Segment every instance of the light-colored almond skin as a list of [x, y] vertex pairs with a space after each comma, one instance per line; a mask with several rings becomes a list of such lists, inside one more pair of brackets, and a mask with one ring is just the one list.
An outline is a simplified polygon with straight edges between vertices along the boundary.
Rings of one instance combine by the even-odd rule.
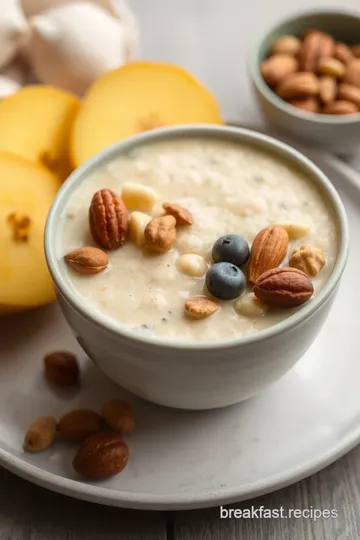
[[44, 356], [44, 374], [48, 382], [54, 385], [64, 387], [71, 387], [75, 386], [79, 383], [80, 371], [79, 365], [75, 355], [66, 351], [55, 351]]
[[354, 59], [354, 55], [350, 47], [343, 43], [336, 43], [335, 46], [334, 53], [334, 57], [339, 60], [344, 64], [348, 64], [349, 63]]
[[272, 56], [260, 64], [260, 71], [265, 81], [268, 85], [272, 87], [278, 84], [285, 76], [295, 72], [298, 70], [298, 63], [294, 56], [287, 54], [279, 54]]
[[345, 75], [344, 80], [344, 82], [360, 87], [360, 58], [357, 58], [348, 64]]
[[319, 92], [319, 81], [316, 75], [310, 72], [297, 72], [289, 75], [283, 78], [275, 88], [275, 92], [282, 98], [286, 100], [290, 100], [306, 98], [317, 95]]
[[275, 225], [262, 229], [255, 238], [252, 244], [250, 258], [248, 265], [248, 280], [250, 284], [255, 283], [259, 276], [268, 270], [275, 268], [282, 262], [287, 253], [289, 242], [289, 237], [287, 232], [284, 227]]
[[337, 91], [337, 83], [335, 78], [333, 77], [325, 75], [319, 78], [319, 98], [323, 104], [328, 104], [336, 99]]
[[146, 246], [149, 250], [160, 253], [164, 253], [170, 250], [176, 240], [176, 220], [174, 216], [168, 215], [167, 215], [154, 218], [149, 222], [144, 231], [145, 243]]
[[108, 265], [108, 256], [105, 252], [98, 248], [90, 246], [84, 246], [73, 251], [66, 255], [64, 258], [70, 268], [80, 274], [87, 275], [92, 275], [97, 274], [105, 270]]
[[290, 100], [289, 103], [294, 106], [308, 112], [314, 113], [318, 113], [320, 111], [320, 107], [318, 102], [316, 98], [312, 97], [308, 97], [310, 98], [299, 100]]
[[77, 409], [64, 414], [60, 419], [58, 423], [57, 430], [60, 435], [67, 440], [74, 442], [81, 442], [90, 436], [100, 431], [101, 427], [101, 418], [95, 411], [88, 409]]
[[309, 30], [309, 32], [305, 34], [301, 49], [299, 53], [299, 67], [301, 71], [317, 72], [320, 58], [325, 57], [330, 57], [334, 55], [335, 44], [333, 38], [329, 35], [317, 30]]
[[342, 100], [338, 100], [333, 102], [326, 105], [323, 110], [323, 114], [333, 114], [337, 115], [354, 114], [359, 111], [358, 107], [353, 103], [349, 101]]
[[56, 436], [56, 432], [57, 424], [55, 418], [49, 416], [45, 417], [41, 417], [34, 421], [29, 427], [26, 433], [24, 441], [24, 449], [31, 452], [37, 452], [42, 451], [49, 447], [54, 441]]
[[284, 54], [296, 56], [299, 52], [301, 47], [301, 43], [300, 39], [295, 36], [288, 35], [290, 36], [283, 36], [277, 39], [273, 45], [271, 49], [271, 54], [273, 55], [280, 54]]
[[122, 440], [121, 435], [114, 433], [98, 433], [85, 440], [78, 450], [73, 460], [73, 467], [77, 473], [86, 478], [94, 480], [99, 480], [111, 477], [121, 472], [127, 464], [129, 456], [129, 449], [125, 442]]
[[360, 44], [356, 44], [351, 47], [351, 50], [355, 58], [360, 58]]
[[325, 259], [324, 254], [322, 250], [316, 247], [309, 245], [303, 245], [293, 251], [289, 261], [289, 266], [298, 269], [302, 271], [310, 277], [314, 277], [318, 274], [325, 264]]
[[346, 83], [339, 84], [338, 95], [339, 100], [343, 100], [354, 103], [359, 109], [360, 107], [360, 87], [359, 87]]
[[327, 75], [335, 78], [336, 79], [341, 79], [345, 76], [346, 70], [346, 66], [340, 61], [335, 58], [331, 57], [322, 57], [319, 61], [318, 68], [318, 72], [323, 75]]
[[270, 307], [277, 308], [293, 308], [301, 305], [308, 301], [312, 297], [314, 290], [312, 283], [308, 276], [300, 270], [293, 268], [283, 267], [285, 268], [275, 268], [264, 273], [258, 278], [254, 285], [254, 292], [256, 296]]
[[190, 211], [180, 205], [173, 203], [164, 203], [163, 206], [166, 215], [170, 215], [175, 217], [177, 226], [189, 226], [193, 224], [193, 217]]
[[133, 409], [130, 404], [122, 400], [113, 399], [103, 404], [101, 408], [101, 415], [107, 425], [116, 431], [124, 435], [131, 433], [135, 427], [135, 415]]
[[189, 316], [196, 319], [203, 319], [208, 317], [214, 314], [219, 308], [218, 304], [206, 297], [196, 296], [187, 300], [185, 304], [185, 313]]

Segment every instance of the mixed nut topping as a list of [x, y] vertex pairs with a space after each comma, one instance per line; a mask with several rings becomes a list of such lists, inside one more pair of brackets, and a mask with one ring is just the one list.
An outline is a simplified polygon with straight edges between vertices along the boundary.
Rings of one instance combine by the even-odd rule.
[[331, 35], [318, 29], [308, 29], [301, 37], [291, 36], [283, 36], [277, 39], [270, 50], [269, 57], [260, 64], [260, 71], [265, 81], [279, 97], [296, 107], [308, 112], [327, 114], [353, 114], [359, 112], [360, 108], [360, 44], [350, 45], [335, 41]]
[[[254, 319], [265, 315], [273, 308], [294, 308], [308, 301], [314, 295], [314, 288], [310, 278], [315, 277], [325, 264], [325, 256], [320, 248], [306, 244], [294, 246], [288, 258], [289, 247], [291, 243], [307, 236], [311, 227], [300, 223], [282, 223], [268, 226], [259, 231], [253, 240], [251, 247], [243, 237], [237, 234], [226, 234], [214, 242], [211, 252], [212, 264], [196, 253], [181, 253], [171, 269], [162, 269], [163, 275], [178, 272], [196, 280], [203, 280], [203, 294], [187, 297], [184, 306], [184, 314], [193, 319], [204, 319], [221, 311], [221, 302], [234, 301], [234, 311], [237, 315]], [[99, 273], [108, 268], [109, 256], [102, 248], [109, 250], [119, 249], [125, 242], [131, 242], [138, 248], [159, 257], [176, 247], [178, 228], [191, 227], [195, 220], [188, 209], [176, 203], [163, 202], [158, 216], [158, 196], [152, 188], [130, 182], [124, 184], [121, 196], [108, 189], [100, 190], [93, 195], [89, 211], [89, 226], [93, 241], [100, 247], [88, 246], [81, 247], [64, 256], [64, 260], [72, 270], [85, 276]], [[82, 410], [85, 423], [96, 432], [97, 421], [95, 416]], [[274, 50], [281, 50], [288, 46], [295, 50], [296, 40], [280, 41]], [[302, 62], [307, 65], [315, 60], [302, 53]], [[150, 289], [148, 302], [159, 302], [162, 298], [152, 296]], [[63, 423], [71, 423], [72, 416], [59, 421], [60, 431]], [[327, 39], [322, 42], [322, 48], [329, 48], [331, 42]], [[284, 266], [284, 260], [288, 260], [288, 266]], [[167, 317], [163, 317], [161, 321], [167, 321]], [[297, 73], [298, 78], [304, 74]]]

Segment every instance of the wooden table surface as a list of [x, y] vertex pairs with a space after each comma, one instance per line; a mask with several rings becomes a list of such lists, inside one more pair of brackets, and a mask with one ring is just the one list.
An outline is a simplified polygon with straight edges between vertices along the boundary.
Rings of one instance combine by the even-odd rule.
[[[130, 511], [98, 506], [64, 497], [39, 488], [0, 469], [0, 540], [134, 540], [233, 540], [237, 539], [276, 540], [360, 540], [360, 446], [330, 467], [295, 485], [269, 495], [231, 507], [247, 508], [263, 506], [267, 508], [304, 508], [334, 509], [338, 511], [338, 519], [320, 519], [315, 522], [309, 519], [242, 519], [220, 520], [219, 509], [171, 513]], [[286, 0], [252, 0], [248, 2], [241, 0], [130, 0], [141, 22], [142, 55], [147, 58], [177, 62], [191, 70], [210, 87], [219, 99], [226, 119], [243, 123], [260, 123], [246, 73], [245, 55], [254, 36], [273, 22], [294, 10], [297, 2], [299, 8], [333, 6], [341, 5], [335, 0], [305, 0], [290, 2]], [[342, 0], [341, 6], [356, 7], [359, 0]], [[356, 165], [360, 172], [360, 153]]]

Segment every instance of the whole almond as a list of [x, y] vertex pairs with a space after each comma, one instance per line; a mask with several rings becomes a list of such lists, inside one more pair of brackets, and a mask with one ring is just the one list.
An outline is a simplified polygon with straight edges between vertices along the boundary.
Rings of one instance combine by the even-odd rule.
[[111, 250], [119, 248], [126, 240], [128, 229], [128, 211], [125, 205], [119, 196], [109, 189], [102, 189], [95, 193], [92, 199], [89, 211], [89, 222], [91, 234], [95, 243], [107, 249]]
[[345, 72], [344, 82], [360, 87], [360, 58], [356, 58], [351, 62], [347, 65], [346, 74]]
[[80, 371], [77, 359], [75, 355], [66, 351], [55, 351], [44, 356], [44, 369], [45, 379], [52, 384], [59, 386], [65, 386], [65, 387], [77, 385], [79, 381]]
[[356, 86], [346, 83], [339, 84], [338, 95], [339, 100], [343, 100], [354, 103], [359, 109], [360, 107], [360, 88]]
[[359, 110], [357, 106], [353, 103], [349, 101], [342, 100], [338, 100], [328, 104], [324, 107], [323, 112], [325, 114], [336, 114], [334, 115], [352, 114], [357, 113]]
[[185, 226], [193, 224], [193, 217], [190, 211], [180, 205], [173, 203], [164, 203], [163, 206], [166, 215], [170, 215], [174, 217], [178, 226]]
[[318, 72], [323, 75], [327, 75], [336, 79], [341, 79], [345, 76], [346, 70], [346, 66], [339, 60], [335, 58], [331, 57], [323, 57], [319, 59], [318, 68]]
[[65, 255], [64, 259], [71, 268], [78, 273], [85, 275], [91, 275], [99, 273], [106, 269], [109, 261], [106, 253], [98, 248], [90, 246], [84, 246], [73, 251]]
[[219, 308], [218, 304], [206, 297], [199, 296], [195, 296], [187, 300], [185, 304], [185, 313], [191, 317], [198, 319], [203, 319], [208, 317], [214, 314]]
[[320, 109], [319, 104], [316, 98], [312, 97], [308, 97], [310, 98], [299, 100], [290, 100], [289, 103], [294, 106], [303, 110], [314, 113], [318, 113]]
[[319, 81], [315, 74], [310, 72], [299, 72], [288, 75], [282, 79], [276, 87], [275, 91], [282, 99], [288, 100], [299, 99], [317, 95], [319, 92]]
[[264, 79], [269, 86], [275, 86], [282, 79], [288, 74], [296, 72], [298, 68], [298, 63], [294, 56], [287, 54], [277, 54], [272, 56], [260, 64], [260, 71]]
[[353, 54], [356, 58], [360, 58], [360, 44], [356, 44], [351, 47], [351, 50]]
[[337, 82], [333, 77], [325, 75], [319, 78], [319, 97], [323, 104], [329, 103], [335, 100], [337, 92]]
[[63, 415], [58, 422], [58, 433], [62, 435], [66, 439], [73, 442], [80, 442], [84, 440], [88, 437], [100, 431], [101, 427], [101, 418], [95, 411], [88, 409], [77, 409]]
[[335, 46], [334, 53], [334, 57], [339, 60], [344, 64], [348, 64], [349, 63], [354, 59], [354, 55], [350, 47], [343, 43], [336, 43]]
[[111, 433], [99, 433], [87, 439], [79, 448], [73, 460], [73, 467], [77, 473], [89, 479], [98, 480], [113, 476], [121, 472], [125, 467], [128, 461], [129, 453], [129, 448], [123, 440], [120, 435]]
[[134, 430], [135, 424], [135, 417], [134, 412], [130, 404], [122, 400], [113, 399], [105, 403], [101, 408], [101, 415], [103, 419], [104, 419], [108, 426], [124, 435], [130, 433]]
[[335, 45], [333, 38], [329, 34], [316, 30], [312, 30], [304, 35], [303, 43], [299, 53], [299, 66], [301, 71], [310, 72], [317, 72], [319, 62], [320, 58], [333, 56]]
[[273, 225], [265, 228], [258, 233], [253, 242], [248, 267], [248, 281], [251, 283], [255, 283], [259, 276], [265, 272], [278, 266], [282, 261], [287, 253], [289, 242], [288, 234], [284, 227], [276, 225]]
[[56, 421], [53, 417], [47, 416], [45, 417], [41, 417], [34, 421], [29, 427], [26, 433], [24, 441], [24, 449], [28, 451], [36, 452], [45, 450], [47, 448], [54, 442], [56, 434]]
[[254, 285], [254, 292], [257, 297], [271, 307], [292, 308], [303, 304], [311, 298], [314, 292], [314, 289], [311, 281], [305, 273], [298, 269], [285, 267], [286, 268], [275, 268], [264, 273], [257, 279]]
[[176, 240], [176, 220], [174, 216], [168, 215], [157, 217], [151, 220], [146, 227], [144, 232], [145, 244], [150, 250], [161, 253], [164, 253], [170, 250]]
[[277, 39], [273, 45], [271, 49], [271, 55], [282, 54], [297, 55], [301, 47], [301, 43], [300, 39], [294, 36], [289, 35], [287, 36], [283, 36]]
[[302, 245], [302, 246], [294, 250], [290, 258], [289, 262], [289, 266], [298, 269], [302, 271], [306, 274], [311, 277], [315, 277], [323, 267], [325, 264], [325, 259], [323, 251], [320, 249], [311, 245]]

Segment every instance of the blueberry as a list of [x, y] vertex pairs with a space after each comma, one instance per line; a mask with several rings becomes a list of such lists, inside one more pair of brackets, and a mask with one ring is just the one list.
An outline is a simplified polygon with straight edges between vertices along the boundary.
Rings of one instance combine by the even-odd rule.
[[228, 262], [220, 262], [213, 265], [208, 271], [206, 275], [206, 285], [210, 294], [219, 299], [226, 300], [230, 300], [239, 297], [242, 293], [246, 285], [246, 278], [242, 271], [236, 266]]
[[219, 238], [212, 247], [212, 256], [215, 263], [220, 262], [228, 262], [240, 267], [246, 263], [250, 254], [250, 250], [248, 244], [241, 236], [234, 234], [230, 234]]

